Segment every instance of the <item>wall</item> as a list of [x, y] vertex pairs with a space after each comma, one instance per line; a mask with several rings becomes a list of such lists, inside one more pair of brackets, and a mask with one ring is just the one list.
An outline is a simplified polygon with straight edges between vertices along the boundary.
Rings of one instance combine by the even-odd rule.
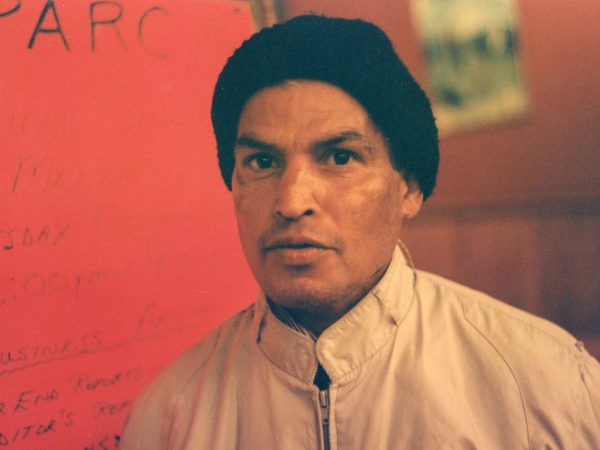
[[[427, 203], [421, 215], [406, 227], [404, 236], [418, 267], [435, 272], [485, 291], [508, 302], [558, 322], [583, 339], [591, 350], [599, 356], [600, 314], [600, 213], [600, 129], [597, 125], [600, 115], [600, 54], [595, 48], [600, 39], [600, 3], [594, 0], [579, 0], [575, 3], [558, 0], [529, 0], [519, 2], [522, 58], [531, 107], [528, 117], [519, 122], [442, 138], [441, 144], [441, 167], [437, 192]], [[281, 0], [283, 19], [311, 11], [349, 18], [360, 17], [378, 24], [390, 36], [398, 52], [420, 82], [425, 85], [423, 62], [408, 0], [377, 0], [370, 2], [347, 0]]]
[[141, 389], [163, 368], [210, 329], [254, 300], [256, 288], [240, 250], [230, 196], [221, 179], [209, 115], [213, 87], [226, 58], [255, 30], [249, 6], [240, 2], [161, 0], [121, 0], [113, 2], [31, 0], [0, 2], [0, 54], [3, 60], [0, 81], [0, 447], [11, 449], [114, 449], [131, 403]]

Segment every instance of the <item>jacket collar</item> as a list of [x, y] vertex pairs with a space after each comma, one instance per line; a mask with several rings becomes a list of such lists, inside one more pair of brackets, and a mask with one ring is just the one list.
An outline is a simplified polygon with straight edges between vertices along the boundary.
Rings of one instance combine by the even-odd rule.
[[357, 377], [365, 361], [375, 354], [393, 335], [405, 317], [412, 302], [414, 292], [415, 274], [414, 270], [408, 266], [400, 248], [396, 247], [390, 264], [383, 277], [371, 291], [353, 308], [330, 327], [323, 332], [316, 341], [280, 321], [271, 311], [263, 293], [257, 303], [257, 342], [263, 353], [270, 361], [288, 374], [304, 383], [312, 385], [319, 361], [334, 384], [344, 384]]

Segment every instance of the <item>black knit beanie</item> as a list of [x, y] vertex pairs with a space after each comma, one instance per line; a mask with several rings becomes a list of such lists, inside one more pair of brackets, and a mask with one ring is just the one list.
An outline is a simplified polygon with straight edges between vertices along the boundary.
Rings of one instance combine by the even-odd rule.
[[262, 30], [243, 43], [228, 60], [220, 75], [214, 90], [211, 116], [217, 144], [220, 169], [226, 185], [230, 189], [235, 160], [233, 152], [240, 114], [246, 102], [261, 89], [291, 80], [303, 79], [327, 82], [344, 90], [362, 105], [387, 141], [395, 167], [418, 182], [425, 199], [432, 193], [435, 185], [439, 160], [437, 131], [429, 100], [396, 54], [390, 41], [382, 30], [369, 22], [307, 15]]

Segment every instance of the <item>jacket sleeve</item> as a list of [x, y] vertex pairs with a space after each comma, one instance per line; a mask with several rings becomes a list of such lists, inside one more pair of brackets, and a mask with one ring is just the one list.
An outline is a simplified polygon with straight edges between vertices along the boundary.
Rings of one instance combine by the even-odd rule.
[[181, 356], [170, 366], [159, 374], [134, 403], [133, 407], [126, 421], [119, 445], [120, 450], [165, 450], [171, 446], [171, 432], [177, 411], [178, 401], [187, 384], [206, 362], [214, 350], [219, 334], [218, 328], [207, 335], [197, 344]]
[[580, 372], [582, 387], [580, 391], [579, 411], [580, 417], [578, 430], [576, 431], [574, 448], [581, 449], [600, 449], [600, 365], [596, 359], [591, 356], [583, 349], [581, 349], [582, 353], [580, 368]]
[[170, 406], [167, 392], [161, 389], [159, 385], [154, 384], [140, 397], [136, 400], [134, 406], [127, 419], [120, 442], [119, 448], [122, 450], [159, 450], [168, 448], [168, 442], [169, 432], [172, 421], [173, 412]]

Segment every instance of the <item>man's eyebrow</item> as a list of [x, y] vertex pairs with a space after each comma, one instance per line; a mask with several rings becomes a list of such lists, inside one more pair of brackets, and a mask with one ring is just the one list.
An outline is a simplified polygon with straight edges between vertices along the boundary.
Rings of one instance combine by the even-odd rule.
[[357, 142], [365, 145], [368, 151], [372, 153], [372, 146], [370, 142], [366, 139], [364, 135], [354, 131], [345, 131], [330, 137], [319, 141], [314, 145], [317, 147], [331, 147], [348, 142]]
[[[365, 136], [355, 131], [344, 131], [339, 133], [318, 141], [313, 144], [313, 148], [328, 148], [337, 146], [346, 142], [356, 142], [365, 145], [370, 154], [373, 149], [371, 144]], [[236, 139], [235, 147], [244, 147], [252, 149], [271, 152], [275, 152], [279, 150], [277, 146], [260, 140], [250, 135], [242, 135]]]
[[235, 147], [244, 147], [259, 150], [273, 152], [278, 150], [277, 146], [259, 140], [253, 137], [247, 135], [243, 135], [238, 137], [235, 144]]

